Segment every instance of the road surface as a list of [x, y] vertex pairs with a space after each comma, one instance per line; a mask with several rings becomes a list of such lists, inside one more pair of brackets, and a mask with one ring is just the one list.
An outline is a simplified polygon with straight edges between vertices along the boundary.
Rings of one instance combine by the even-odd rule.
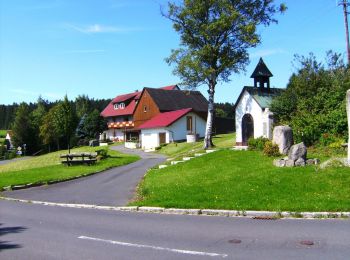
[[319, 259], [349, 259], [350, 253], [350, 221], [341, 219], [317, 220], [288, 219], [274, 220], [257, 220], [246, 218], [233, 218], [202, 216], [190, 216], [138, 213], [55, 207], [0, 200], [0, 259], [5, 260], [24, 259], [28, 260], [49, 259], [130, 259], [134, 260], [141, 259]]
[[141, 157], [139, 161], [123, 166], [115, 168], [90, 176], [56, 184], [31, 188], [27, 189], [3, 192], [3, 196], [15, 198], [53, 202], [57, 202], [77, 204], [89, 204], [115, 206], [124, 206], [133, 198], [137, 185], [141, 180], [147, 170], [148, 169], [164, 161], [166, 157], [160, 154], [146, 153], [140, 150], [131, 150], [118, 145], [111, 148], [124, 153], [135, 154]]

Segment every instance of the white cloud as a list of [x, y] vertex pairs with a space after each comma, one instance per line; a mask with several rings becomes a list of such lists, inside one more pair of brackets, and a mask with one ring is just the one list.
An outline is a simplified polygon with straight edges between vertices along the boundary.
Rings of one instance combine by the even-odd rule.
[[288, 52], [280, 48], [276, 48], [278, 49], [267, 49], [261, 50], [254, 52], [250, 55], [251, 58], [264, 57], [280, 54], [284, 54]]
[[125, 27], [108, 26], [97, 24], [90, 25], [86, 26], [78, 26], [71, 24], [65, 24], [66, 27], [82, 33], [88, 34], [105, 33], [117, 33], [135, 31], [140, 30], [139, 28]]

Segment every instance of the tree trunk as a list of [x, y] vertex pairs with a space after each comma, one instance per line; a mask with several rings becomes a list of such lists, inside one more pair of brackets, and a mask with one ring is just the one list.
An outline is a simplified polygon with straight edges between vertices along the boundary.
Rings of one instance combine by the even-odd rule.
[[214, 101], [215, 85], [214, 83], [210, 83], [209, 89], [208, 92], [209, 96], [208, 111], [206, 126], [205, 136], [204, 140], [204, 144], [203, 148], [206, 149], [213, 147], [214, 145], [212, 141], [212, 129], [214, 117]]

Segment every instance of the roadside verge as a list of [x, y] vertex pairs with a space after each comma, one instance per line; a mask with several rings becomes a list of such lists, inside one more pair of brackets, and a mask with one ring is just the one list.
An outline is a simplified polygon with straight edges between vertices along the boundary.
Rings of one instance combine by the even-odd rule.
[[274, 220], [286, 218], [292, 218], [296, 219], [300, 218], [307, 219], [333, 219], [338, 218], [346, 219], [350, 218], [350, 212], [290, 212], [282, 211], [284, 212], [264, 211], [251, 211], [229, 210], [203, 209], [184, 209], [172, 208], [137, 206], [123, 206], [119, 207], [109, 206], [102, 206], [87, 204], [80, 204], [58, 203], [39, 201], [27, 200], [4, 197], [0, 197], [1, 200], [42, 205], [47, 206], [51, 206], [71, 208], [104, 210], [129, 212], [146, 213], [161, 214], [184, 215], [210, 216], [227, 217], [242, 217], [266, 220]]

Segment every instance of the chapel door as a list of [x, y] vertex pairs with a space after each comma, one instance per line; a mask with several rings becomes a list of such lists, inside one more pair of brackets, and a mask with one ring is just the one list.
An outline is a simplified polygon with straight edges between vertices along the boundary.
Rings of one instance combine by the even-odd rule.
[[242, 119], [242, 144], [243, 146], [247, 146], [248, 144], [248, 139], [252, 137], [254, 137], [254, 124], [253, 117], [249, 114], [245, 114]]

